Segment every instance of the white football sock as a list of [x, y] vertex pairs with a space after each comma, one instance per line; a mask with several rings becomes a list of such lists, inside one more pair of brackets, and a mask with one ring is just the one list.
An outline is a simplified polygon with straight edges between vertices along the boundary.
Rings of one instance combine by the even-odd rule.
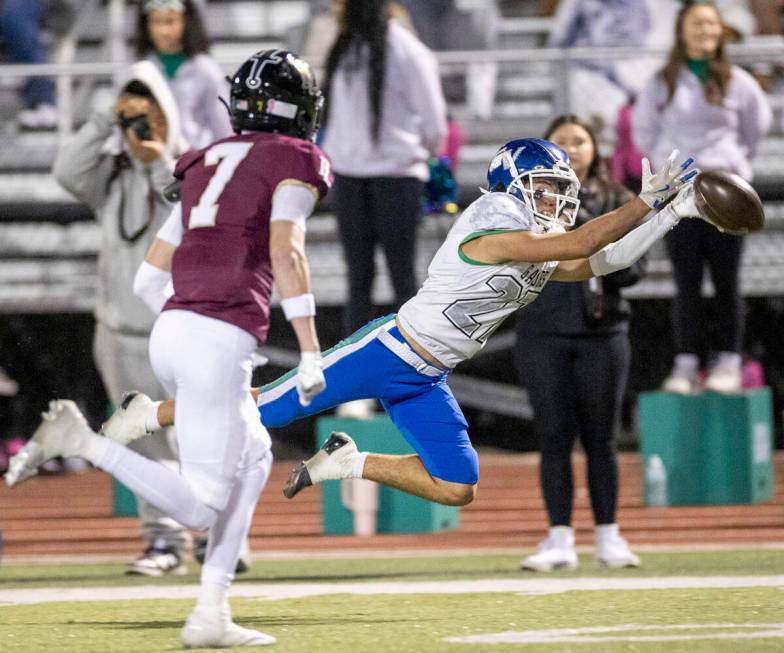
[[358, 452], [354, 457], [353, 461], [352, 466], [351, 478], [363, 478], [364, 466], [369, 452]]
[[[258, 499], [267, 482], [272, 464], [272, 455], [269, 450], [262, 460], [240, 471], [234, 483], [226, 508], [220, 512], [209, 533], [207, 550], [201, 576], [202, 586], [206, 588], [213, 587], [229, 587], [234, 577], [237, 562], [244, 542], [249, 530]], [[212, 590], [205, 589], [208, 593], [204, 600], [210, 599]], [[199, 606], [202, 601], [200, 595]]]

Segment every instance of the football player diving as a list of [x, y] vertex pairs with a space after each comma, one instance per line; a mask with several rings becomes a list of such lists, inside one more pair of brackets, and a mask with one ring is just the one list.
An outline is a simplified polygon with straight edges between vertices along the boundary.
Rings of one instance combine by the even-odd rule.
[[[478, 352], [506, 317], [534, 300], [548, 280], [579, 281], [627, 268], [682, 219], [699, 214], [694, 205], [692, 158], [676, 165], [677, 150], [655, 175], [644, 159], [641, 194], [623, 206], [571, 230], [577, 212], [579, 183], [563, 150], [546, 140], [521, 138], [505, 144], [490, 162], [485, 192], [459, 216], [429, 266], [427, 278], [416, 296], [403, 305], [397, 314], [377, 319], [321, 355], [327, 388], [305, 406], [298, 400], [297, 369], [254, 391], [262, 423], [275, 428], [354, 399], [378, 398], [415, 455], [384, 455], [359, 451], [349, 435], [335, 432], [315, 455], [294, 468], [283, 491], [289, 499], [307, 486], [333, 479], [364, 478], [446, 505], [466, 505], [474, 499], [478, 480], [478, 458], [468, 436], [468, 425], [448, 385], [449, 371]], [[135, 392], [103, 427], [106, 437], [125, 442], [144, 435], [151, 427], [173, 423], [174, 401], [157, 402]]]
[[[645, 160], [641, 195], [623, 206], [572, 230], [578, 204], [579, 183], [563, 150], [546, 140], [522, 138], [505, 144], [490, 162], [485, 192], [459, 216], [428, 268], [428, 276], [417, 295], [404, 304], [397, 314], [375, 320], [321, 355], [327, 387], [306, 406], [297, 399], [297, 369], [254, 391], [262, 423], [270, 427], [279, 427], [355, 399], [378, 398], [415, 455], [383, 455], [359, 451], [349, 435], [335, 432], [313, 457], [297, 465], [283, 490], [289, 499], [307, 486], [331, 479], [364, 478], [446, 505], [466, 505], [474, 499], [478, 478], [478, 459], [468, 435], [468, 425], [448, 385], [449, 371], [478, 352], [506, 317], [534, 300], [550, 278], [561, 281], [580, 281], [628, 267], [683, 218], [698, 214], [694, 206], [692, 182], [697, 173], [690, 158], [676, 165], [677, 151], [654, 176]], [[125, 441], [143, 436], [152, 425], [173, 423], [174, 401], [155, 402], [137, 393], [103, 425], [105, 435]]]

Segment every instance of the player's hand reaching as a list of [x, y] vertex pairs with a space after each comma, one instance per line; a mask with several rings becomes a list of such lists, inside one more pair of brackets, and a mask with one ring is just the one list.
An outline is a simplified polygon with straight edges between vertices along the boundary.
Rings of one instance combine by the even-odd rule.
[[691, 156], [678, 164], [674, 164], [680, 152], [676, 149], [671, 154], [660, 170], [656, 174], [652, 173], [650, 163], [647, 158], [642, 158], [642, 189], [639, 196], [650, 208], [657, 209], [663, 206], [669, 198], [676, 194], [680, 188], [691, 180], [698, 174], [699, 170], [695, 169], [690, 169], [695, 160]]
[[296, 380], [296, 386], [301, 406], [308, 406], [316, 395], [317, 395], [326, 388], [326, 382], [322, 368], [322, 361], [320, 352], [302, 352]]
[[697, 208], [695, 201], [695, 194], [693, 181], [681, 188], [669, 204], [668, 207], [679, 219], [688, 218], [701, 218], [700, 212]]

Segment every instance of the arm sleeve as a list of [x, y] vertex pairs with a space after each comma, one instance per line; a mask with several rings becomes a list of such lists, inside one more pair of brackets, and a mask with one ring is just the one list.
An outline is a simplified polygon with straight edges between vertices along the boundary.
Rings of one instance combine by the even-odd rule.
[[664, 100], [660, 97], [663, 87], [657, 77], [647, 83], [636, 100], [632, 114], [633, 140], [638, 149], [644, 154], [648, 156], [653, 152], [660, 130], [660, 113], [658, 109], [659, 102]]
[[175, 206], [167, 219], [158, 232], [156, 237], [177, 247], [181, 243], [183, 232], [182, 213], [181, 204], [178, 202]]
[[153, 265], [143, 260], [136, 272], [133, 283], [133, 292], [156, 314], [160, 313], [169, 297], [173, 295], [172, 274]]
[[432, 154], [436, 154], [446, 138], [447, 133], [446, 110], [446, 104], [441, 87], [438, 63], [433, 54], [426, 50], [426, 56], [412, 56], [407, 59], [411, 67], [408, 91], [411, 104], [421, 121], [421, 135], [424, 147]]
[[588, 259], [591, 269], [595, 276], [603, 276], [629, 267], [638, 261], [656, 241], [660, 239], [676, 225], [680, 219], [669, 205], [620, 239], [592, 255]]
[[311, 214], [315, 205], [318, 194], [315, 188], [296, 180], [284, 180], [277, 187], [273, 194], [270, 222], [282, 220], [296, 223], [304, 232], [306, 229], [306, 220]]
[[742, 78], [745, 82], [739, 122], [739, 137], [742, 144], [746, 147], [749, 160], [753, 159], [756, 155], [759, 142], [764, 135], [769, 131], [772, 123], [772, 112], [768, 98], [754, 78], [742, 71]]
[[112, 132], [112, 114], [107, 111], [95, 111], [90, 118], [66, 144], [59, 149], [53, 167], [53, 175], [60, 184], [80, 201], [95, 209], [103, 202], [106, 192], [106, 184], [111, 172], [112, 161], [111, 157], [102, 153], [102, 148]]

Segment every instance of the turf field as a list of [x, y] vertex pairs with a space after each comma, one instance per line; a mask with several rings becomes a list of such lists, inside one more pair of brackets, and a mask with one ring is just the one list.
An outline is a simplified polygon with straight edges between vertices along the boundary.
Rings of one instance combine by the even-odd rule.
[[[256, 560], [250, 573], [238, 578], [231, 602], [237, 622], [274, 634], [280, 642], [272, 651], [332, 653], [351, 651], [385, 652], [564, 651], [689, 651], [784, 651], [784, 549], [772, 550], [657, 553], [643, 553], [643, 567], [636, 570], [599, 570], [590, 556], [582, 556], [579, 571], [537, 575], [518, 571], [519, 555], [492, 554]], [[0, 651], [145, 652], [179, 650], [179, 631], [197, 590], [196, 572], [179, 578], [149, 579], [122, 576], [123, 565], [117, 564], [3, 565], [0, 569]]]

